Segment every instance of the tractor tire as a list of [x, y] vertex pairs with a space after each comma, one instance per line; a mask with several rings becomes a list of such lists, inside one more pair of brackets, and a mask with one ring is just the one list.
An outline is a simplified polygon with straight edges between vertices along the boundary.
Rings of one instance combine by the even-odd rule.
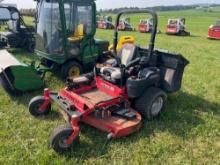
[[36, 45], [34, 44], [36, 43], [31, 42], [33, 43], [29, 42], [27, 46], [27, 51], [31, 53], [34, 53]]
[[20, 48], [21, 41], [20, 40], [19, 36], [15, 35], [11, 35], [13, 36], [8, 36], [8, 43], [11, 48]]
[[148, 120], [150, 120], [160, 115], [161, 113], [165, 108], [167, 100], [167, 95], [164, 91], [160, 89], [155, 87], [152, 87], [147, 90], [146, 90], [142, 96], [136, 100], [135, 104], [135, 108], [142, 116], [144, 118]]
[[191, 36], [191, 33], [190, 32], [186, 32], [187, 37], [188, 36]]
[[[24, 93], [23, 92], [12, 87], [5, 76], [2, 74], [0, 76], [0, 83], [5, 91], [11, 96], [20, 96]], [[6, 71], [6, 73], [8, 78], [12, 83], [13, 78], [14, 80], [12, 73], [11, 75], [11, 71], [9, 70]]]
[[73, 133], [73, 129], [72, 128], [69, 124], [65, 124], [65, 125], [60, 126], [54, 129], [51, 135], [50, 140], [51, 146], [57, 153], [61, 153], [61, 154], [69, 151], [73, 148], [72, 147], [79, 143], [79, 137], [78, 137], [74, 140], [72, 144], [65, 144], [64, 141], [66, 139]]
[[71, 61], [64, 63], [62, 66], [61, 71], [61, 75], [63, 79], [65, 79], [69, 77], [74, 77], [78, 76], [82, 74], [82, 67], [78, 62], [72, 61]]
[[40, 116], [44, 116], [48, 115], [51, 110], [51, 106], [50, 102], [49, 104], [46, 108], [46, 109], [40, 111], [39, 109], [41, 105], [45, 102], [45, 100], [43, 96], [37, 96], [32, 99], [31, 100], [29, 103], [29, 110], [30, 114], [36, 117]]

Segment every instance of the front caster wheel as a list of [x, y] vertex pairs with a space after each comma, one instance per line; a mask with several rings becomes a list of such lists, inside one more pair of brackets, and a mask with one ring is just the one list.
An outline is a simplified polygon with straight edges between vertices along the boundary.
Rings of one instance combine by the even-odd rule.
[[51, 145], [54, 150], [58, 153], [63, 153], [71, 150], [71, 148], [75, 145], [79, 143], [79, 136], [70, 144], [69, 145], [66, 141], [70, 136], [73, 132], [73, 131], [72, 127], [68, 124], [64, 125], [58, 127], [54, 129], [51, 135], [50, 140]]
[[45, 102], [45, 100], [43, 96], [38, 96], [36, 97], [35, 97], [30, 101], [29, 106], [29, 111], [32, 115], [37, 117], [38, 116], [43, 116], [48, 114], [51, 110], [51, 103], [50, 103], [47, 105], [42, 110], [41, 107]]

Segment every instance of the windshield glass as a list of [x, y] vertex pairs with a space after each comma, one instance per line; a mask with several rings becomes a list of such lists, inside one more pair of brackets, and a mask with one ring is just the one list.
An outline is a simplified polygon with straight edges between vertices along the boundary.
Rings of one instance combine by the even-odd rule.
[[37, 49], [41, 51], [45, 52], [49, 54], [59, 54], [57, 55], [63, 54], [62, 34], [62, 31], [60, 19], [59, 5], [58, 3], [53, 1], [49, 2], [43, 1], [40, 7], [39, 8], [38, 14], [37, 33], [37, 38], [36, 36], [37, 42]]
[[169, 24], [174, 25], [175, 25], [179, 22], [176, 20], [171, 20], [170, 19]]
[[[37, 35], [36, 39], [37, 39], [36, 49], [49, 54], [64, 55], [63, 47], [64, 43], [63, 34], [64, 34], [60, 16], [61, 14], [59, 8], [59, 3], [55, 0], [50, 0], [50, 2], [43, 0], [38, 6], [38, 10], [37, 31]], [[71, 46], [72, 45], [81, 41], [86, 35], [91, 35], [92, 31], [93, 14], [92, 5], [88, 4], [66, 1], [64, 4], [64, 10], [66, 27], [67, 41], [71, 42]]]
[[6, 8], [0, 8], [0, 21], [6, 21], [11, 19], [11, 16], [10, 11]]
[[85, 5], [81, 3], [80, 4], [74, 3], [66, 3], [65, 5], [65, 9], [66, 23], [67, 31], [68, 31], [70, 35], [76, 35], [77, 27], [78, 29], [80, 24], [81, 25], [83, 26], [83, 30], [84, 34], [85, 34], [89, 35], [92, 31], [92, 6], [85, 4]]
[[1, 21], [3, 25], [7, 25], [7, 29], [14, 32], [17, 32], [20, 25], [19, 18], [19, 14], [18, 12], [14, 10], [9, 10], [9, 9], [2, 7], [4, 8], [0, 8], [0, 23]]

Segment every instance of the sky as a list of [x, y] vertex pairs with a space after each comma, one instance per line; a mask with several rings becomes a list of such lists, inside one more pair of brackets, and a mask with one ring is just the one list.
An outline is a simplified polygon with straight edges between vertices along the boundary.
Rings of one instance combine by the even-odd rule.
[[[107, 9], [111, 8], [128, 7], [148, 7], [162, 5], [180, 5], [178, 4], [185, 5], [202, 3], [219, 3], [220, 5], [220, 0], [96, 0], [98, 10], [99, 9]], [[35, 2], [32, 0], [4, 0], [4, 3], [10, 3], [17, 4], [18, 8], [35, 8]]]

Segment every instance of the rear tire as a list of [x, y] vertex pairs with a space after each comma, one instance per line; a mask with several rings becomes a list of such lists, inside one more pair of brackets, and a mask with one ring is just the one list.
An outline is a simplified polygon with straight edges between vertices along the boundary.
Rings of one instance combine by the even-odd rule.
[[141, 97], [136, 100], [135, 105], [135, 109], [141, 114], [143, 118], [150, 120], [156, 117], [161, 114], [161, 113], [165, 108], [165, 107], [167, 100], [167, 94], [162, 90], [158, 88], [152, 87], [145, 91], [144, 93]]
[[8, 43], [10, 46], [10, 48], [19, 48], [21, 43], [20, 38], [18, 35], [14, 34], [10, 35], [12, 36], [8, 36]]
[[47, 108], [43, 110], [39, 110], [40, 106], [45, 102], [45, 100], [43, 96], [37, 96], [32, 99], [31, 100], [29, 103], [29, 111], [31, 114], [32, 115], [36, 117], [40, 116], [44, 116], [48, 114], [49, 114], [49, 113], [51, 110], [51, 104], [49, 103], [47, 107], [45, 107]]
[[27, 52], [34, 53], [35, 49], [35, 43], [30, 43], [32, 42], [28, 43], [27, 49], [29, 51]]
[[69, 77], [75, 77], [81, 75], [82, 71], [82, 66], [78, 63], [74, 61], [70, 61], [68, 62], [63, 64], [61, 70], [61, 74], [64, 80], [65, 79]]
[[54, 150], [58, 153], [64, 153], [70, 151], [73, 146], [79, 143], [79, 136], [78, 138], [74, 140], [72, 144], [65, 144], [64, 140], [65, 141], [73, 132], [73, 131], [72, 127], [68, 124], [65, 124], [65, 125], [60, 126], [54, 129], [51, 135], [50, 140], [51, 145]]

